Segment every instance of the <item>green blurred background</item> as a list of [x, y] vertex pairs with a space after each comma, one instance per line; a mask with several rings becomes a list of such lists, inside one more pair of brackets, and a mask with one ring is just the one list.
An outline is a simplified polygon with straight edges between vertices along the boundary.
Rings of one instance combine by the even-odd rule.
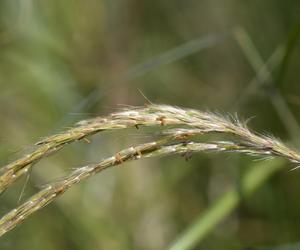
[[[4, 165], [31, 150], [34, 143], [41, 138], [71, 126], [75, 121], [112, 112], [125, 105], [142, 105], [147, 101], [140, 92], [153, 102], [221, 112], [237, 113], [242, 118], [255, 117], [249, 123], [250, 127], [262, 133], [271, 133], [296, 147], [300, 145], [300, 111], [299, 58], [300, 2], [293, 0], [213, 1], [209, 0], [195, 1], [88, 0], [84, 1], [41, 0], [0, 0], [0, 7], [0, 138], [0, 163]], [[34, 215], [23, 224], [0, 239], [0, 249], [143, 249], [148, 250], [165, 249], [187, 229], [220, 197], [231, 187], [238, 187], [242, 174], [256, 163], [251, 157], [220, 154], [198, 154], [187, 162], [177, 156], [160, 159], [150, 159], [127, 163], [125, 167], [110, 169], [74, 187], [55, 202]], [[195, 249], [300, 249], [300, 170], [290, 172], [291, 164], [287, 164], [282, 170], [278, 171], [249, 199], [242, 199], [239, 205], [200, 242], [196, 244]], [[97, 161], [133, 144], [151, 140], [156, 130], [143, 128], [139, 130], [132, 129], [93, 136], [91, 145], [80, 142], [69, 146], [61, 152], [38, 163], [31, 173], [2, 195], [0, 205], [1, 213], [4, 214], [35, 193], [42, 185], [56, 180], [76, 167]]]

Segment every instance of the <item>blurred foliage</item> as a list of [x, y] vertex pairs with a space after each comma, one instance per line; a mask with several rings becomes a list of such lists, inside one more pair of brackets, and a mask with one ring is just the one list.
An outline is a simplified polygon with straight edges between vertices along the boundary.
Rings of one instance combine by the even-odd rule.
[[[146, 101], [140, 91], [152, 102], [236, 113], [245, 118], [254, 117], [248, 126], [263, 133], [270, 133], [299, 145], [300, 138], [290, 138], [290, 132], [285, 125], [287, 113], [280, 111], [271, 99], [274, 91], [279, 94], [297, 124], [300, 118], [299, 51], [299, 39], [292, 42], [299, 25], [300, 1], [236, 1], [138, 1], [134, 0], [118, 1], [1, 0], [0, 5], [0, 111], [2, 115], [0, 134], [0, 161], [3, 165], [30, 149], [31, 145], [41, 137], [72, 125], [74, 121], [111, 112], [122, 105], [141, 105]], [[232, 186], [238, 185], [240, 177], [249, 164], [253, 162], [252, 158], [223, 155], [195, 155], [188, 163], [178, 157], [128, 163], [126, 167], [111, 169], [75, 187], [54, 203], [33, 216], [25, 223], [2, 238], [0, 242], [0, 249], [164, 249], [219, 197]], [[290, 172], [285, 168], [271, 178], [252, 198], [244, 200], [234, 212], [219, 225], [198, 245], [197, 249], [288, 249], [300, 242], [300, 192], [299, 171]], [[24, 195], [20, 196], [26, 178], [1, 196], [0, 210], [3, 214], [38, 190], [41, 185], [53, 181], [78, 166], [98, 160], [134, 143], [150, 140], [151, 130], [132, 130], [92, 137], [91, 145], [78, 143], [42, 162], [30, 174]], [[290, 53], [282, 65], [281, 60], [270, 69], [272, 77], [267, 88], [255, 81], [258, 73], [250, 61], [259, 55], [265, 64], [280, 45], [283, 49], [283, 56]], [[238, 42], [234, 30], [238, 27], [243, 30], [255, 46], [256, 52], [247, 53], [242, 47], [243, 41]], [[280, 89], [276, 89], [276, 78], [280, 83]], [[248, 87], [251, 81], [254, 86], [250, 91]]]

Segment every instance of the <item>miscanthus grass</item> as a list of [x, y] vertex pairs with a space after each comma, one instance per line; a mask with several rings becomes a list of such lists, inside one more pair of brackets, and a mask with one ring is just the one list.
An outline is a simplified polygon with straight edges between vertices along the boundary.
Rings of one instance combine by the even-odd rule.
[[[164, 126], [173, 125], [175, 128], [163, 132], [160, 138], [152, 142], [143, 144], [125, 149], [106, 159], [96, 164], [85, 166], [77, 169], [65, 177], [58, 181], [48, 185], [21, 205], [3, 216], [0, 220], [0, 236], [4, 234], [12, 229], [23, 221], [30, 215], [50, 203], [74, 185], [95, 174], [103, 170], [113, 166], [122, 164], [127, 161], [150, 157], [178, 154], [188, 157], [194, 152], [233, 152], [244, 153], [259, 157], [265, 157], [269, 158], [279, 156], [293, 162], [296, 168], [300, 162], [300, 154], [273, 137], [260, 135], [249, 130], [245, 124], [241, 122], [236, 118], [230, 117], [227, 118], [217, 114], [190, 109], [185, 109], [172, 106], [151, 104], [144, 107], [130, 108], [110, 115], [106, 117], [97, 117], [93, 119], [81, 121], [67, 131], [45, 138], [36, 144], [37, 148], [32, 152], [9, 164], [3, 167], [0, 172], [0, 192], [4, 191], [20, 177], [24, 174], [38, 161], [52, 153], [56, 152], [68, 144], [83, 139], [96, 133], [108, 130], [123, 129], [131, 127], [150, 126]], [[208, 133], [215, 133], [227, 135], [231, 135], [230, 141], [219, 140], [212, 142], [198, 142], [192, 137], [195, 135], [207, 134]]]

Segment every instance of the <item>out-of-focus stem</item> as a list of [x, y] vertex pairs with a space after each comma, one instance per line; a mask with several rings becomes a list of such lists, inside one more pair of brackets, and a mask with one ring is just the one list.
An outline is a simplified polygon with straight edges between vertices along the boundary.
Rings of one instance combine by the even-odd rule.
[[191, 249], [196, 246], [200, 244], [203, 239], [214, 230], [218, 224], [222, 222], [228, 215], [234, 211], [241, 202], [243, 198], [246, 198], [251, 195], [273, 175], [278, 171], [283, 168], [285, 162], [281, 159], [277, 159], [272, 161], [259, 163], [249, 168], [249, 170], [241, 180], [241, 187], [237, 188], [233, 188], [227, 192], [201, 215], [186, 231], [173, 242], [169, 248], [169, 250], [184, 250]]

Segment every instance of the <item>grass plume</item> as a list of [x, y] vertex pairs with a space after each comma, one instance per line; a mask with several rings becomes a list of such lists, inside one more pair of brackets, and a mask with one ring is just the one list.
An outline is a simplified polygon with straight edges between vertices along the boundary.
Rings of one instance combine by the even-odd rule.
[[[149, 126], [163, 126], [172, 125], [176, 127], [170, 130], [165, 131], [161, 137], [154, 141], [125, 149], [106, 159], [96, 164], [85, 166], [74, 171], [59, 181], [49, 185], [30, 198], [17, 208], [12, 210], [0, 219], [0, 236], [4, 234], [12, 229], [23, 221], [30, 215], [50, 203], [74, 185], [95, 174], [109, 167], [122, 164], [127, 161], [148, 157], [163, 156], [174, 154], [181, 154], [185, 155], [194, 152], [235, 152], [248, 154], [260, 157], [272, 157], [279, 156], [292, 162], [298, 164], [300, 163], [300, 154], [296, 151], [291, 149], [278, 140], [272, 137], [264, 136], [251, 132], [244, 123], [235, 118], [226, 118], [217, 114], [190, 109], [186, 109], [165, 105], [156, 105], [152, 104], [147, 106], [129, 109], [114, 113], [106, 117], [97, 117], [93, 119], [81, 121], [72, 128], [59, 134], [52, 136], [46, 138], [37, 143], [37, 149], [31, 153], [2, 168], [0, 178], [0, 191], [2, 192], [7, 188], [19, 177], [26, 173], [31, 166], [36, 162], [52, 153], [56, 152], [68, 144], [85, 138], [96, 133], [108, 130], [125, 129], [130, 127]], [[228, 134], [232, 136], [232, 140], [228, 141], [218, 140], [219, 141], [201, 143], [196, 141], [189, 141], [194, 136], [209, 133]]]

